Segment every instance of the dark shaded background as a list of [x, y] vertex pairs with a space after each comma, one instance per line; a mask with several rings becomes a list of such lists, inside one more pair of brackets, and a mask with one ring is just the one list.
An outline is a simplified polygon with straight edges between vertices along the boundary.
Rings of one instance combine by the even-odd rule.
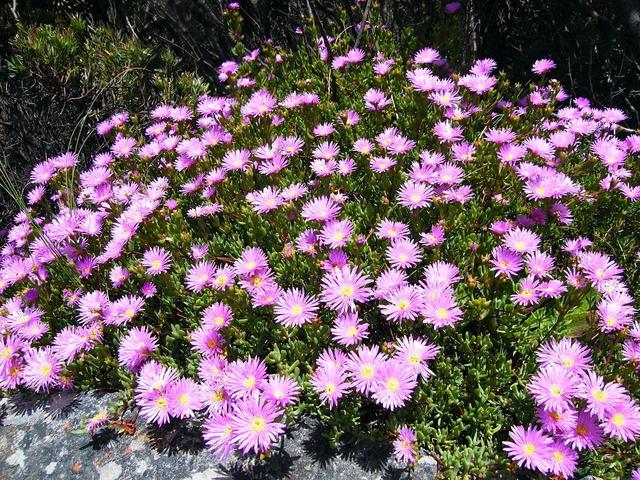
[[[32, 165], [83, 141], [88, 152], [100, 146], [90, 131], [97, 121], [121, 109], [141, 110], [169, 96], [179, 96], [180, 89], [219, 88], [215, 80], [215, 68], [230, 55], [237, 41], [227, 29], [223, 12], [228, 2], [213, 0], [113, 0], [109, 1], [67, 0], [10, 0], [0, 8], [0, 143], [5, 161], [18, 185], [23, 186]], [[554, 73], [572, 96], [588, 96], [596, 106], [619, 107], [629, 115], [628, 128], [639, 128], [640, 118], [640, 0], [467, 0], [455, 16], [456, 34], [440, 31], [445, 15], [443, 1], [382, 0], [374, 3], [400, 44], [409, 42], [411, 28], [417, 45], [433, 45], [447, 50], [460, 68], [479, 58], [493, 57], [514, 81], [529, 81], [532, 61], [548, 56], [559, 64]], [[355, 3], [351, 0], [257, 0], [241, 2], [243, 42], [248, 50], [271, 38], [277, 44], [291, 46], [314, 40], [294, 32], [311, 17], [328, 32], [361, 21], [367, 3]], [[64, 30], [75, 18], [85, 19], [85, 29], [75, 36], [81, 44], [89, 37], [92, 50], [83, 50], [86, 56], [73, 52], [53, 66], [22, 45], [32, 29], [46, 24]], [[15, 210], [12, 200], [3, 193], [0, 197], [0, 226], [5, 225]], [[124, 76], [122, 84], [113, 85], [107, 69], [135, 69]], [[114, 60], [98, 69], [91, 62], [95, 55]], [[100, 27], [113, 32], [112, 36], [94, 33]], [[72, 133], [83, 117], [85, 121], [83, 131]]]

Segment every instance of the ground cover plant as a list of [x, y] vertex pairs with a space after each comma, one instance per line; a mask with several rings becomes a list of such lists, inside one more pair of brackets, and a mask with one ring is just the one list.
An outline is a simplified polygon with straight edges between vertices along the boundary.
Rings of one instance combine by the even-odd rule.
[[[225, 96], [202, 95], [194, 104], [160, 104], [147, 113], [118, 112], [95, 127], [105, 147], [91, 154], [91, 167], [78, 172], [76, 151], [45, 159], [33, 169], [30, 188], [1, 251], [0, 385], [6, 391], [108, 388], [122, 392], [122, 403], [87, 420], [88, 432], [112, 426], [125, 408], [135, 409], [149, 423], [160, 425], [188, 417], [202, 422], [203, 439], [219, 459], [236, 453], [266, 459], [287, 427], [306, 414], [324, 421], [331, 441], [356, 441], [364, 436], [393, 442], [397, 458], [411, 465], [423, 454], [434, 455], [447, 478], [532, 474], [568, 478], [584, 471], [610, 478], [629, 478], [640, 456], [635, 441], [640, 432], [637, 368], [640, 363], [640, 327], [635, 321], [638, 203], [637, 166], [640, 136], [620, 126], [626, 115], [617, 109], [594, 109], [586, 98], [570, 99], [553, 76], [554, 61], [541, 59], [532, 66], [530, 85], [511, 84], [492, 59], [478, 60], [466, 71], [446, 61], [446, 52], [425, 46], [407, 54], [373, 15], [354, 43], [352, 37], [305, 27], [299, 34], [315, 36], [317, 48], [286, 51], [269, 43], [249, 53], [238, 44], [238, 57], [222, 63], [217, 74], [227, 86]], [[227, 12], [232, 22], [242, 21], [234, 9]]]

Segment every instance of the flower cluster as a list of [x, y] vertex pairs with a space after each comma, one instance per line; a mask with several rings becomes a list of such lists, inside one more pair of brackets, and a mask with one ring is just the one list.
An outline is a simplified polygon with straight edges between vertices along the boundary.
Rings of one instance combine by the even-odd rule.
[[[610, 439], [634, 441], [640, 432], [640, 417], [632, 374], [618, 379], [616, 370], [640, 368], [640, 334], [632, 292], [621, 263], [608, 249], [611, 233], [590, 231], [596, 209], [605, 209], [621, 230], [622, 208], [635, 208], [640, 197], [636, 165], [640, 136], [621, 134], [622, 111], [593, 108], [585, 98], [571, 101], [556, 80], [544, 80], [555, 65], [550, 59], [535, 62], [532, 71], [543, 78], [527, 92], [512, 89], [492, 59], [477, 60], [468, 71], [456, 71], [440, 51], [423, 47], [409, 60], [394, 52], [384, 29], [371, 28], [361, 49], [327, 36], [317, 40], [318, 52], [292, 55], [270, 45], [220, 65], [217, 78], [227, 85], [224, 96], [203, 95], [191, 104], [160, 104], [146, 116], [118, 113], [96, 126], [107, 147], [90, 158], [88, 167], [75, 176], [78, 156], [68, 153], [45, 160], [33, 169], [26, 210], [17, 215], [0, 253], [0, 388], [39, 391], [95, 387], [100, 380], [124, 391], [146, 421], [160, 426], [176, 419], [201, 418], [205, 442], [215, 455], [266, 454], [300, 413], [315, 413], [343, 428], [380, 428], [394, 432], [396, 458], [413, 465], [419, 457], [425, 430], [444, 435], [430, 443], [444, 449], [479, 433], [461, 430], [459, 418], [475, 398], [508, 412], [493, 428], [500, 440], [506, 438], [505, 421], [531, 422], [518, 402], [527, 396], [511, 381], [535, 374], [534, 350], [553, 334], [557, 339], [538, 350], [539, 369], [527, 386], [537, 410], [537, 426], [513, 427], [505, 450], [518, 465], [569, 478], [579, 464], [579, 451], [598, 448]], [[505, 351], [524, 359], [518, 372], [508, 360], [481, 372], [470, 367], [494, 362], [478, 353], [489, 350], [504, 360]], [[87, 424], [91, 433], [111, 420], [101, 412]], [[455, 403], [445, 414], [426, 415], [427, 408]], [[501, 367], [502, 384], [482, 385]], [[306, 62], [329, 75], [311, 75]], [[569, 331], [583, 342], [560, 338]], [[498, 452], [478, 453], [495, 461]]]
[[509, 441], [505, 442], [505, 448], [510, 457], [521, 466], [566, 478], [574, 477], [580, 451], [598, 449], [607, 437], [633, 443], [640, 435], [640, 407], [621, 384], [616, 382], [607, 382], [595, 372], [589, 349], [576, 341], [566, 338], [559, 341], [550, 341], [536, 352], [540, 370], [529, 382], [528, 389], [537, 405], [537, 420], [540, 426], [512, 427]]

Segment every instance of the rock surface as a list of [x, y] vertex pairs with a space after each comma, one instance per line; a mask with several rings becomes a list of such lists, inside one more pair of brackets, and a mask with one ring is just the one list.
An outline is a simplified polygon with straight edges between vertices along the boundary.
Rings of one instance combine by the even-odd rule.
[[256, 479], [330, 480], [335, 479], [362, 480], [386, 480], [412, 478], [418, 480], [435, 480], [437, 468], [435, 460], [425, 456], [411, 473], [393, 461], [390, 446], [373, 444], [331, 450], [322, 434], [322, 428], [313, 422], [302, 423], [289, 433], [282, 444], [267, 461], [250, 463], [247, 459], [236, 458], [220, 463], [207, 451], [201, 439], [199, 428], [188, 422], [173, 423], [161, 428], [147, 427], [141, 419], [136, 420], [134, 435], [119, 435], [111, 430], [103, 429], [92, 438], [80, 431], [84, 421], [115, 398], [113, 394], [87, 394], [59, 393], [43, 398], [18, 396], [0, 401], [0, 479], [42, 479], [151, 480], [156, 479], [189, 480]]

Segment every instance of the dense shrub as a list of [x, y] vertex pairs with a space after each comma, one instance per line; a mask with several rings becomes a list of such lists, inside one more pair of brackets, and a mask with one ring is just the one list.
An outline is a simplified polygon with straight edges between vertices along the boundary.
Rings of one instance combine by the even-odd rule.
[[[146, 47], [143, 43], [101, 23], [96, 23], [77, 17], [72, 17], [66, 21], [55, 24], [19, 24], [8, 55], [0, 72], [0, 142], [2, 146], [2, 166], [10, 171], [15, 188], [19, 190], [25, 185], [35, 159], [45, 158], [67, 149], [72, 149], [80, 154], [81, 165], [85, 166], [83, 151], [95, 151], [99, 146], [89, 126], [112, 112], [126, 109], [136, 113], [162, 101], [172, 101], [178, 98], [195, 98], [209, 89], [208, 84], [195, 75], [186, 73], [178, 66], [179, 60], [168, 50]], [[13, 201], [3, 190], [0, 196], [0, 226], [5, 227], [14, 212]]]
[[364, 436], [394, 440], [397, 456], [411, 464], [423, 453], [434, 454], [448, 478], [488, 477], [515, 472], [518, 466], [556, 475], [573, 473], [579, 455], [579, 469], [614, 478], [629, 477], [640, 453], [633, 442], [640, 432], [637, 375], [640, 334], [629, 286], [637, 253], [637, 161], [640, 139], [617, 126], [625, 117], [620, 110], [592, 108], [585, 98], [570, 100], [553, 76], [553, 62], [542, 60], [533, 66], [537, 84], [511, 84], [490, 59], [477, 61], [468, 72], [457, 72], [438, 50], [424, 47], [408, 59], [373, 17], [358, 49], [344, 34], [332, 39], [311, 31], [318, 48], [287, 51], [269, 44], [221, 64], [218, 78], [228, 85], [224, 96], [201, 95], [194, 103], [162, 103], [143, 116], [118, 112], [96, 126], [104, 145], [80, 174], [74, 152], [52, 157], [34, 167], [24, 211], [17, 216], [1, 253], [0, 381], [4, 389], [106, 388], [122, 391], [122, 404], [87, 421], [90, 433], [109, 425], [124, 408], [136, 408], [147, 421], [160, 425], [178, 418], [201, 419], [206, 443], [221, 458], [235, 451], [266, 454], [282, 432], [302, 414], [326, 421], [331, 441], [356, 441]]

